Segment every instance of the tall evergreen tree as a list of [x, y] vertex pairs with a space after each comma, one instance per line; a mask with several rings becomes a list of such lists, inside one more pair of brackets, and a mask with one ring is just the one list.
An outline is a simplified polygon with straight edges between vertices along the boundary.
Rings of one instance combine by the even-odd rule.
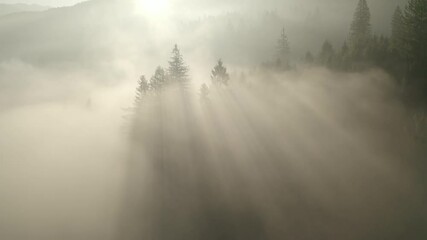
[[277, 45], [278, 55], [278, 59], [283, 63], [284, 63], [288, 64], [290, 56], [290, 47], [287, 35], [286, 36], [285, 28], [283, 28], [281, 34], [280, 38], [278, 40]]
[[217, 64], [212, 71], [211, 79], [214, 84], [217, 85], [228, 85], [228, 82], [230, 78], [228, 72], [227, 74], [227, 69], [228, 68], [224, 67], [222, 60], [220, 59]]
[[136, 89], [136, 94], [134, 104], [136, 109], [138, 109], [139, 108], [143, 98], [147, 93], [149, 90], [149, 85], [144, 75], [142, 75], [139, 79], [138, 81], [138, 85]]
[[405, 59], [405, 54], [407, 47], [405, 41], [405, 35], [406, 30], [405, 26], [403, 13], [400, 7], [396, 7], [396, 8], [392, 18], [391, 27], [390, 50], [388, 55], [390, 56], [390, 65], [387, 67], [389, 72], [394, 75], [395, 79], [396, 79], [402, 84], [404, 84], [403, 80], [405, 77], [407, 70]]
[[379, 51], [380, 39], [377, 34], [373, 34], [367, 46], [366, 57], [365, 61], [366, 60], [369, 60], [373, 62], [377, 59], [378, 51]]
[[167, 76], [165, 71], [160, 65], [156, 70], [154, 75], [151, 77], [150, 81], [150, 85], [152, 89], [156, 91], [160, 91], [167, 83]]
[[390, 48], [390, 40], [389, 38], [382, 35], [381, 35], [379, 39], [378, 52], [377, 59], [381, 64], [381, 62], [383, 63], [389, 58]]
[[[406, 31], [405, 32], [404, 41], [406, 46], [405, 53], [409, 66], [409, 70], [412, 76], [418, 78], [426, 78], [427, 76], [427, 7], [427, 0], [409, 0], [404, 12], [404, 16], [403, 20]], [[425, 82], [424, 85], [427, 85]]]
[[382, 35], [379, 37], [375, 34], [371, 39], [368, 50], [368, 54], [367, 55], [370, 62], [370, 63], [383, 68], [387, 68], [390, 61], [390, 40]]
[[332, 67], [333, 63], [333, 59], [335, 54], [334, 51], [332, 44], [328, 41], [327, 40], [323, 43], [321, 51], [318, 58], [319, 59], [319, 63], [323, 65], [328, 67]]
[[403, 13], [400, 7], [398, 6], [393, 14], [391, 30], [391, 49], [392, 49], [394, 53], [399, 54], [401, 53], [404, 47], [403, 44], [405, 28], [404, 25]]
[[131, 119], [132, 121], [133, 127], [132, 125], [133, 130], [130, 135], [133, 139], [133, 140], [137, 140], [138, 138], [139, 130], [141, 126], [140, 124], [141, 116], [142, 118], [143, 106], [142, 108], [144, 98], [148, 93], [150, 90], [149, 84], [144, 75], [142, 75], [138, 80], [133, 107], [126, 109], [126, 113], [123, 117], [126, 119]]
[[182, 86], [186, 86], [188, 84], [189, 80], [188, 74], [189, 70], [189, 68], [185, 65], [182, 54], [181, 54], [179, 49], [177, 45], [175, 44], [174, 49], [173, 47], [171, 59], [169, 62], [169, 66], [168, 71], [169, 80], [173, 83], [178, 83]]
[[350, 30], [349, 39], [351, 53], [355, 60], [359, 60], [363, 57], [366, 52], [369, 41], [371, 37], [371, 28], [370, 19], [371, 17], [369, 8], [366, 0], [359, 0], [353, 19]]

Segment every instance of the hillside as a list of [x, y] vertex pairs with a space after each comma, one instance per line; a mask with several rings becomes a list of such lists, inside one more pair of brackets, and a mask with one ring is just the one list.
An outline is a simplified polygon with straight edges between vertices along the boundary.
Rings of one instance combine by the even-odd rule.
[[[223, 57], [237, 65], [269, 60], [281, 28], [286, 27], [294, 58], [301, 58], [308, 50], [317, 55], [323, 41], [329, 39], [338, 50], [348, 34], [349, 28], [356, 1], [335, 1], [329, 0], [325, 3], [290, 1], [279, 5], [267, 4], [254, 11], [247, 9], [224, 11], [209, 15], [197, 10], [201, 3], [183, 0], [186, 9], [195, 9], [191, 13], [184, 11], [182, 6], [174, 6], [173, 16], [169, 16], [169, 20], [159, 19], [151, 19], [148, 23], [146, 16], [135, 16], [130, 1], [104, 0], [92, 0], [69, 7], [57, 8], [42, 12], [28, 12], [0, 17], [0, 61], [13, 58], [40, 65], [64, 63], [81, 64], [92, 64], [101, 60], [111, 59], [118, 54], [127, 57], [144, 58], [142, 52], [153, 53], [153, 46], [163, 43], [170, 45], [176, 43], [187, 44], [190, 50], [194, 45], [209, 46], [206, 51], [218, 55], [213, 58]], [[397, 4], [401, 5], [407, 0], [396, 0], [392, 2], [381, 0], [379, 1], [370, 1], [372, 20], [372, 28], [375, 33], [389, 35], [391, 17]], [[167, 34], [158, 30], [167, 25]], [[234, 6], [227, 2], [222, 2], [219, 6], [229, 5]], [[173, 33], [179, 33], [178, 37], [172, 38]], [[337, 14], [330, 14], [331, 10]]]
[[70, 7], [56, 8], [41, 12], [28, 12], [4, 16], [0, 20], [0, 50], [2, 53], [0, 60], [18, 59], [39, 65], [44, 65], [54, 63], [61, 63], [65, 62], [74, 64], [81, 61], [90, 62], [99, 57], [103, 57], [111, 51], [113, 42], [119, 35], [115, 31], [124, 20], [121, 9], [124, 7], [116, 7], [115, 1], [90, 1]]
[[15, 13], [26, 12], [35, 12], [44, 11], [49, 9], [50, 8], [46, 6], [36, 5], [30, 4], [32, 5], [26, 4], [1, 4], [0, 2], [0, 16], [2, 16]]

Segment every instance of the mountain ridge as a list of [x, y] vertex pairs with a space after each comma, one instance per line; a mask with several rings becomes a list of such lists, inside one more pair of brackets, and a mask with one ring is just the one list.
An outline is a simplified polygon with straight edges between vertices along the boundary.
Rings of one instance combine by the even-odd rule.
[[50, 7], [42, 5], [34, 4], [28, 4], [20, 3], [12, 4], [0, 3], [0, 17], [3, 16], [5, 16], [11, 14], [26, 12], [41, 12], [50, 9]]

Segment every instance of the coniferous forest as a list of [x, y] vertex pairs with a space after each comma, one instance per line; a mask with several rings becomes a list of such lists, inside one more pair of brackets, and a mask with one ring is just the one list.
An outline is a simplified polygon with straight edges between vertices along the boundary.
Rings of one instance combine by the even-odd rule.
[[272, 0], [199, 1], [189, 0], [98, 0], [59, 2], [9, 0], [0, 5], [0, 193], [0, 239], [11, 240], [97, 240], [256, 240], [311, 239], [372, 240], [427, 239], [427, 0], [325, 0], [320, 1]]
[[[131, 224], [124, 227], [124, 235], [134, 239], [395, 239], [407, 238], [420, 239], [426, 237], [427, 209], [415, 202], [417, 198], [395, 174], [384, 169], [384, 165], [400, 165], [402, 161], [409, 161], [425, 170], [425, 154], [418, 155], [416, 148], [425, 148], [427, 116], [424, 112], [427, 96], [427, 1], [411, 0], [402, 8], [397, 6], [390, 23], [391, 36], [379, 35], [372, 30], [370, 9], [366, 0], [359, 0], [346, 39], [340, 46], [335, 46], [327, 39], [319, 43], [318, 55], [309, 51], [299, 59], [291, 55], [292, 48], [286, 32], [286, 26], [278, 30], [275, 54], [268, 60], [234, 74], [229, 73], [225, 61], [220, 59], [213, 64], [210, 79], [198, 88], [190, 89], [191, 71], [177, 45], [173, 48], [167, 68], [158, 67], [148, 82], [143, 75], [138, 83], [133, 114], [131, 135], [134, 143], [132, 152], [130, 182], [134, 186], [128, 196]], [[304, 70], [324, 77], [313, 84], [305, 82]], [[410, 113], [407, 119], [402, 119], [395, 106], [405, 105]], [[369, 78], [348, 82], [344, 78], [368, 73]], [[324, 99], [330, 93], [339, 93], [337, 99]], [[409, 141], [415, 143], [411, 148], [400, 144]], [[387, 74], [393, 82], [385, 82], [381, 79]], [[144, 185], [140, 185], [146, 176], [150, 180]], [[189, 100], [197, 94], [198, 102]], [[140, 173], [142, 169], [148, 173], [144, 177]], [[397, 104], [389, 99], [399, 99]]]

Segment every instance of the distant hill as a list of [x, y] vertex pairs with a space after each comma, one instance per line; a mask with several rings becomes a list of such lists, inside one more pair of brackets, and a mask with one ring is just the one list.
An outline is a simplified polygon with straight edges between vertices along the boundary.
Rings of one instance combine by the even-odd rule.
[[[286, 27], [292, 51], [296, 58], [304, 55], [309, 50], [317, 54], [323, 42], [327, 39], [334, 43], [336, 49], [340, 48], [348, 33], [355, 8], [358, 0], [325, 0], [315, 5], [316, 0], [299, 1], [289, 0], [282, 4], [278, 1], [269, 1], [280, 5], [276, 11], [266, 12], [260, 9], [258, 13], [232, 12], [223, 12], [217, 15], [191, 18], [177, 16], [166, 22], [158, 19], [150, 21], [143, 16], [134, 17], [131, 0], [89, 0], [70, 7], [53, 8], [46, 11], [24, 12], [0, 17], [0, 62], [12, 59], [19, 59], [35, 65], [72, 65], [85, 66], [102, 63], [109, 60], [113, 61], [118, 57], [135, 60], [151, 59], [146, 64], [159, 64], [152, 58], [162, 52], [168, 53], [168, 49], [177, 42], [189, 56], [191, 50], [198, 51], [192, 46], [200, 46], [213, 56], [227, 59], [230, 64], [254, 64], [269, 60], [274, 54], [275, 42], [282, 27]], [[398, 4], [403, 5], [408, 0], [370, 0], [373, 30], [374, 33], [389, 35], [392, 14]], [[262, 0], [253, 0], [250, 2], [259, 2]]]
[[45, 6], [31, 4], [0, 4], [0, 16], [2, 16], [15, 13], [24, 12], [33, 12], [44, 11], [49, 9], [49, 7]]
[[80, 64], [97, 62], [101, 59], [112, 59], [108, 55], [116, 45], [116, 39], [122, 36], [119, 32], [123, 25], [126, 26], [127, 10], [123, 10], [124, 6], [119, 1], [111, 0], [92, 0], [69, 7], [53, 8], [46, 11], [38, 12], [25, 12], [0, 16], [0, 53], [1, 51], [0, 61], [6, 59], [20, 59], [26, 62], [33, 63], [38, 65], [43, 64], [78, 63]]
[[[220, 12], [215, 15], [198, 16], [199, 12], [195, 12], [194, 17], [177, 14], [169, 19], [155, 18], [151, 19], [143, 14], [135, 12], [130, 0], [89, 0], [73, 6], [47, 9], [36, 11], [19, 11], [12, 14], [0, 15], [0, 103], [10, 99], [20, 98], [16, 89], [20, 87], [24, 89], [27, 84], [43, 78], [69, 84], [69, 78], [76, 72], [92, 76], [103, 74], [103, 77], [80, 78], [104, 83], [123, 79], [123, 76], [132, 75], [136, 80], [138, 74], [151, 74], [156, 67], [167, 63], [171, 47], [177, 43], [184, 54], [188, 64], [195, 69], [203, 69], [193, 75], [199, 74], [199, 79], [209, 73], [211, 64], [218, 58], [223, 58], [229, 66], [238, 67], [256, 66], [264, 62], [274, 60], [276, 41], [282, 27], [286, 28], [290, 42], [292, 53], [297, 60], [309, 50], [316, 56], [322, 43], [327, 39], [334, 43], [335, 49], [339, 49], [348, 33], [357, 0], [325, 0], [325, 5], [303, 4], [298, 0], [289, 0], [289, 2], [302, 4], [299, 8], [279, 8], [275, 11], [267, 11], [260, 9], [258, 13], [241, 11], [229, 12]], [[391, 16], [397, 4], [404, 0], [370, 0], [374, 32], [388, 34], [390, 26]], [[306, 0], [310, 3], [316, 0]]]

